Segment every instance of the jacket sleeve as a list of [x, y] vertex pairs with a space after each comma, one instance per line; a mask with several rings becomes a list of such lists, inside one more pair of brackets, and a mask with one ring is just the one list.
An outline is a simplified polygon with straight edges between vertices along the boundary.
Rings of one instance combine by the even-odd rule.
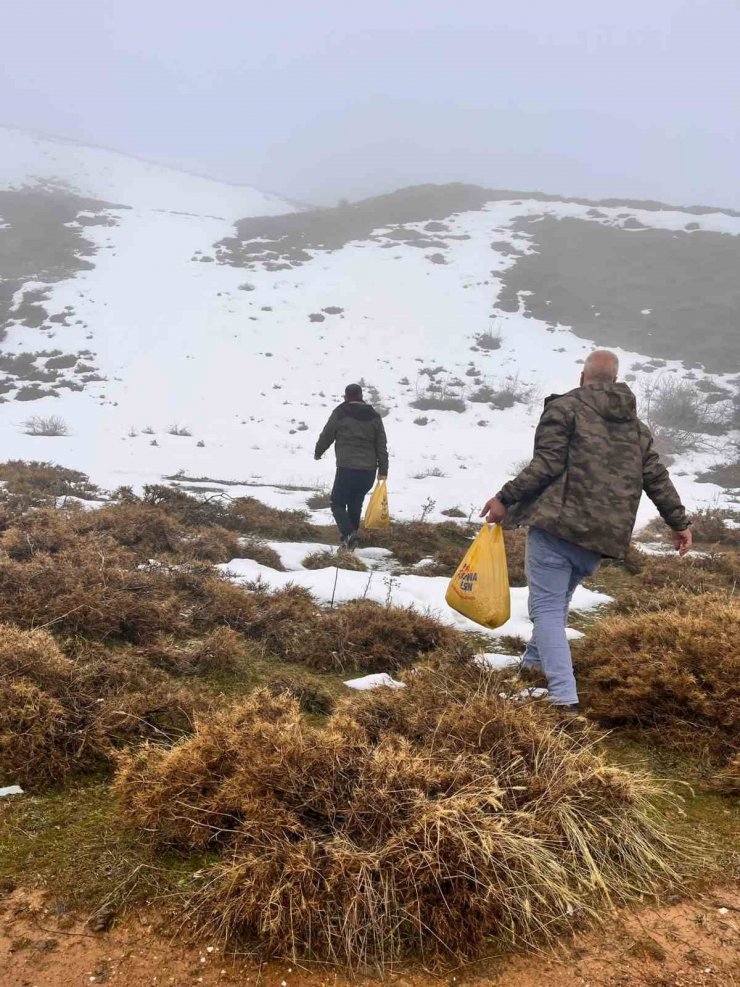
[[336, 413], [333, 412], [329, 418], [325, 426], [320, 435], [315, 448], [315, 459], [320, 459], [336, 439], [337, 431], [337, 420]]
[[557, 402], [551, 402], [545, 409], [536, 430], [533, 457], [531, 461], [515, 478], [505, 485], [497, 496], [507, 508], [518, 502], [530, 500], [540, 493], [566, 469], [568, 450], [573, 421], [573, 416], [567, 407]]
[[378, 418], [375, 435], [375, 442], [378, 471], [381, 476], [388, 476], [389, 459], [386, 434], [382, 418]]
[[678, 531], [685, 530], [689, 525], [687, 514], [676, 489], [670, 478], [668, 471], [654, 447], [653, 437], [647, 426], [640, 422], [639, 426], [641, 447], [643, 452], [643, 489], [657, 508], [662, 518], [671, 529]]

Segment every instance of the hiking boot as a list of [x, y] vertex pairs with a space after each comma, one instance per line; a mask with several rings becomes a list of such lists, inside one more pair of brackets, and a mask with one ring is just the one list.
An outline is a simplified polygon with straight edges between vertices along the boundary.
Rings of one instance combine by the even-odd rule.
[[348, 535], [345, 541], [345, 546], [348, 552], [354, 552], [356, 548], [358, 541], [358, 531], [354, 531]]

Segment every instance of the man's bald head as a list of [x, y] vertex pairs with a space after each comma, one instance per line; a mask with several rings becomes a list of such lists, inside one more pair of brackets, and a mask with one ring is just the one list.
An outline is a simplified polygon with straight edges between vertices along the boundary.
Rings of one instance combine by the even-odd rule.
[[616, 381], [619, 368], [619, 360], [613, 352], [605, 350], [598, 350], [591, 353], [585, 361], [581, 378], [581, 384], [586, 385], [600, 383], [612, 383]]

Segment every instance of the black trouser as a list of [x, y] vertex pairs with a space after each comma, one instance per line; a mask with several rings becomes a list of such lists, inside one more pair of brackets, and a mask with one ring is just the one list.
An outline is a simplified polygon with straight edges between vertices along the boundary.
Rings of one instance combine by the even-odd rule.
[[359, 529], [360, 525], [364, 498], [374, 484], [376, 475], [374, 470], [357, 469], [337, 467], [335, 480], [331, 495], [331, 509], [342, 536], [346, 537]]

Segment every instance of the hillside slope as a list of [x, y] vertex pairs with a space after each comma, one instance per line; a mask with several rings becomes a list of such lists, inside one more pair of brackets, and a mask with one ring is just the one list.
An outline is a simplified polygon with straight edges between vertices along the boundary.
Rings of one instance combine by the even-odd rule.
[[[268, 196], [182, 175], [105, 152], [42, 142], [43, 154], [31, 161], [16, 153], [13, 182], [17, 187], [39, 175], [39, 160], [56, 162], [41, 178], [63, 177], [75, 193], [37, 186], [0, 194], [0, 268], [6, 295], [5, 333], [0, 360], [0, 427], [6, 457], [49, 459], [84, 470], [105, 487], [152, 482], [178, 474], [186, 485], [254, 493], [277, 505], [304, 506], [310, 490], [330, 481], [332, 464], [313, 462], [314, 440], [346, 382], [364, 378], [371, 399], [384, 409], [391, 448], [392, 509], [396, 515], [434, 517], [455, 506], [467, 515], [500, 486], [529, 453], [542, 397], [577, 385], [579, 363], [596, 342], [619, 350], [624, 374], [642, 398], [688, 380], [712, 414], [692, 425], [694, 438], [672, 450], [682, 493], [694, 505], [725, 495], [719, 486], [695, 483], [696, 474], [731, 455], [734, 378], [740, 368], [735, 320], [740, 219], [728, 211], [662, 209], [658, 204], [596, 204], [457, 186], [423, 186], [338, 209], [288, 214], [289, 204]], [[27, 436], [24, 423], [30, 416], [64, 418], [70, 433], [59, 437]], [[43, 244], [34, 241], [40, 215], [46, 220]], [[234, 204], [237, 190], [250, 205]]]
[[42, 186], [143, 210], [172, 211], [234, 220], [248, 215], [268, 215], [293, 209], [285, 200], [250, 187], [233, 185], [175, 170], [102, 148], [92, 147], [11, 128], [0, 128], [0, 188]]

